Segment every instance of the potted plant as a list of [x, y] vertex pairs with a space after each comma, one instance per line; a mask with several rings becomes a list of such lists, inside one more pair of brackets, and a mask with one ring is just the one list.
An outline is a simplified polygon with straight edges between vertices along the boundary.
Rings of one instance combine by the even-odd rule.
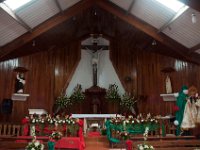
[[59, 96], [56, 100], [54, 107], [54, 114], [58, 114], [61, 110], [64, 111], [66, 111], [62, 109], [70, 108], [68, 107], [72, 105], [72, 102], [70, 98], [68, 97], [66, 96], [68, 95], [61, 94], [61, 96]]
[[34, 135], [32, 142], [29, 142], [25, 149], [26, 150], [43, 150], [44, 149], [44, 145], [41, 143], [39, 142], [41, 141], [36, 140], [36, 138]]
[[132, 94], [130, 94], [126, 92], [126, 93], [122, 95], [120, 102], [120, 106], [123, 108], [125, 112], [130, 111], [132, 111], [130, 110], [134, 108], [134, 105], [137, 101], [136, 97], [132, 96], [130, 95]]
[[107, 89], [105, 98], [110, 101], [115, 102], [119, 102], [120, 98], [118, 87], [116, 84], [110, 84], [108, 90]]
[[106, 94], [105, 98], [106, 98], [108, 103], [108, 107], [109, 113], [118, 113], [119, 108], [120, 96], [118, 88], [119, 87], [115, 84], [110, 84], [108, 90], [107, 89]]
[[71, 94], [70, 99], [74, 102], [82, 102], [85, 98], [85, 96], [82, 90], [82, 88], [80, 84], [76, 84], [78, 85], [74, 88], [72, 95]]

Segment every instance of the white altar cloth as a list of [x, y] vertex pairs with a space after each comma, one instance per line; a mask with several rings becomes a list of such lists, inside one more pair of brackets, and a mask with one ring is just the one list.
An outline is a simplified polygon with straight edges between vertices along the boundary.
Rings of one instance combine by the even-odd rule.
[[[87, 128], [91, 127], [92, 124], [95, 124], [96, 126], [104, 128], [104, 125], [105, 121], [109, 118], [111, 118], [116, 117], [116, 114], [72, 114], [72, 118], [82, 118], [84, 119], [84, 123], [83, 130], [85, 135], [87, 132]], [[88, 123], [89, 120], [94, 120], [92, 119], [99, 120], [100, 120], [104, 122], [103, 125], [103, 126], [100, 126], [98, 123], [98, 121], [95, 122], [95, 120], [90, 126]], [[122, 117], [124, 116], [122, 116], [118, 114], [117, 117]]]
[[[115, 115], [117, 114], [72, 114], [72, 117], [75, 118], [112, 118], [117, 116]], [[120, 117], [120, 115], [116, 115], [119, 117]]]

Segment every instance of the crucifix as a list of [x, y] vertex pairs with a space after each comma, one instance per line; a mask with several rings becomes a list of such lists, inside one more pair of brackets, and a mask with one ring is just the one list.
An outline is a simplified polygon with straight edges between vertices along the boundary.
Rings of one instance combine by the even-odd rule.
[[99, 61], [100, 53], [102, 50], [108, 50], [108, 46], [104, 45], [98, 45], [98, 38], [93, 38], [92, 45], [82, 45], [82, 47], [81, 48], [86, 50], [90, 50], [93, 52], [89, 54], [93, 55], [92, 56], [92, 61], [93, 77], [93, 86], [97, 86], [97, 75], [98, 65]]

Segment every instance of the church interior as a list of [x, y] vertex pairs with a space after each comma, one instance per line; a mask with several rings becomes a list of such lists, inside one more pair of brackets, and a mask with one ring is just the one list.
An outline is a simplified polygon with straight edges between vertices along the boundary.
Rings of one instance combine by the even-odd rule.
[[0, 127], [0, 150], [24, 149], [29, 150], [57, 149], [104, 150], [115, 150], [119, 149], [134, 150], [189, 150], [200, 149], [200, 98], [199, 94], [200, 84], [200, 2], [196, 0], [63, 0], [0, 0]]

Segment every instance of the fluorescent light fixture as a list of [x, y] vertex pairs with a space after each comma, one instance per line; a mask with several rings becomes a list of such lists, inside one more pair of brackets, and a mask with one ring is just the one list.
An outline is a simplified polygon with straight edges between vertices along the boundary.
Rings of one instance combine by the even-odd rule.
[[181, 2], [177, 0], [155, 0], [162, 4], [171, 9], [175, 12], [177, 12], [184, 6], [186, 5]]
[[196, 14], [194, 13], [192, 13], [191, 17], [192, 15], [192, 22], [193, 24], [197, 22]]
[[32, 0], [7, 0], [3, 2], [10, 8], [10, 9], [15, 10], [23, 6], [31, 1]]

